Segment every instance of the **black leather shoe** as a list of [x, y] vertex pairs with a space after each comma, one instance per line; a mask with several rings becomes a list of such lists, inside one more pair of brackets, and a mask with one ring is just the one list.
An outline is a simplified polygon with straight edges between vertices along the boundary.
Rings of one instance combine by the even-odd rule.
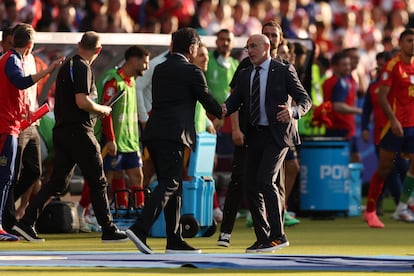
[[167, 245], [165, 253], [170, 254], [199, 254], [203, 252], [199, 249], [194, 248], [186, 243], [185, 241], [181, 241], [177, 243], [171, 244], [168, 243], [168, 241], [167, 241]]

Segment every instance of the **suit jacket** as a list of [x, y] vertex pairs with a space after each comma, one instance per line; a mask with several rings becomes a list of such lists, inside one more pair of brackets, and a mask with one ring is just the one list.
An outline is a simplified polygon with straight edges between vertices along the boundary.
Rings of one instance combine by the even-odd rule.
[[142, 136], [142, 141], [145, 142], [157, 140], [168, 140], [179, 143], [194, 149], [196, 136], [194, 120], [196, 102], [199, 101], [208, 112], [219, 118], [221, 117], [222, 111], [221, 107], [209, 93], [204, 74], [197, 66], [188, 62], [183, 56], [177, 54], [173, 54], [168, 57], [166, 61], [156, 66], [152, 80], [152, 110], [148, 121]]
[[[271, 133], [277, 145], [281, 147], [289, 147], [300, 144], [300, 138], [297, 129], [297, 125], [294, 117], [287, 123], [278, 122], [276, 114], [281, 110], [277, 105], [286, 104], [291, 105], [293, 99], [297, 105], [295, 107], [300, 119], [311, 108], [312, 104], [311, 99], [299, 80], [295, 68], [290, 64], [285, 64], [272, 59], [269, 68], [268, 77], [266, 87], [266, 92], [265, 107]], [[250, 109], [250, 77], [253, 69], [253, 65], [241, 70], [237, 79], [234, 90], [226, 102], [228, 115], [240, 109], [240, 128], [245, 134], [249, 123]], [[249, 138], [247, 136], [247, 144]]]

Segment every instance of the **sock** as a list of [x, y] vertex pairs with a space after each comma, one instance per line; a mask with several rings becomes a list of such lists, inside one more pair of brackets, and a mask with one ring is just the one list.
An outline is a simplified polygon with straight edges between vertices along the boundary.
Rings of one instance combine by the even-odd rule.
[[112, 190], [114, 194], [115, 197], [116, 195], [116, 201], [115, 201], [118, 208], [122, 206], [125, 208], [128, 207], [128, 193], [125, 191], [121, 191], [121, 192], [118, 190], [126, 190], [126, 183], [124, 178], [123, 177], [121, 178], [112, 180]]
[[90, 191], [89, 186], [86, 180], [85, 179], [83, 186], [83, 188], [80, 201], [79, 202], [79, 206], [80, 204], [83, 208], [87, 208], [91, 203], [90, 195]]
[[372, 177], [370, 181], [368, 194], [367, 199], [367, 206], [366, 211], [368, 212], [372, 212], [376, 211], [376, 207], [378, 199], [381, 195], [383, 188], [384, 184], [384, 180], [383, 179], [379, 177], [377, 170]]
[[396, 209], [397, 213], [400, 213], [404, 211], [405, 210], [407, 210], [408, 206], [407, 204], [400, 201], [398, 204]]
[[86, 210], [82, 205], [78, 204], [77, 209], [77, 211], [79, 219], [83, 218], [85, 214], [85, 210]]
[[413, 176], [408, 173], [407, 174], [404, 179], [403, 184], [403, 189], [401, 194], [400, 201], [401, 202], [406, 204], [411, 195], [414, 190], [414, 176]]
[[130, 187], [134, 201], [134, 208], [138, 208], [143, 206], [145, 202], [145, 197], [143, 188], [140, 186], [132, 186]]
[[220, 208], [218, 200], [216, 191], [214, 191], [213, 198], [213, 209], [218, 208]]

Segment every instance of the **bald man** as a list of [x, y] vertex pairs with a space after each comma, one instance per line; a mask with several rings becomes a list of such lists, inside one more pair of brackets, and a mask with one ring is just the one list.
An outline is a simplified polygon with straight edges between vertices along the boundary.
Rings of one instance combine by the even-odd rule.
[[[226, 102], [228, 115], [240, 109], [240, 127], [246, 130], [245, 136], [248, 154], [247, 191], [250, 211], [252, 216], [256, 237], [256, 241], [253, 245], [246, 249], [246, 253], [269, 252], [288, 246], [289, 242], [285, 234], [283, 226], [284, 200], [284, 189], [281, 182], [276, 180], [283, 167], [283, 163], [287, 152], [290, 147], [300, 144], [300, 140], [295, 121], [304, 116], [311, 107], [311, 100], [301, 83], [292, 64], [285, 64], [271, 58], [270, 51], [271, 47], [269, 38], [261, 33], [249, 37], [246, 47], [252, 65], [240, 71], [233, 92]], [[294, 107], [291, 103], [292, 99], [297, 103]]]

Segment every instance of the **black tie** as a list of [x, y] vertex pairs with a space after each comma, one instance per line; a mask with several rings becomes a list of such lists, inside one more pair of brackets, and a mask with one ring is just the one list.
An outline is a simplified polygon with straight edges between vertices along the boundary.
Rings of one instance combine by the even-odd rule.
[[253, 80], [251, 94], [251, 107], [250, 122], [254, 127], [259, 122], [260, 114], [260, 74], [259, 72], [261, 68], [262, 67], [258, 66], [254, 69], [256, 70]]

